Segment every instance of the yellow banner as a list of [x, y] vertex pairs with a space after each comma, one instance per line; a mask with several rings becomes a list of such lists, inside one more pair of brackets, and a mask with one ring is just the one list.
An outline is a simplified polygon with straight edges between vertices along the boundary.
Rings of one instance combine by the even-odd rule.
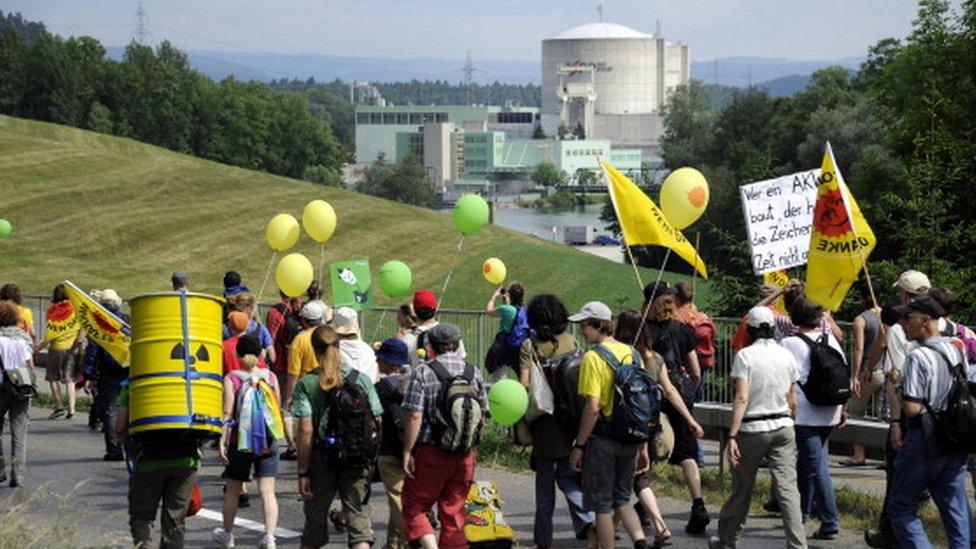
[[[784, 270], [772, 271], [762, 274], [764, 284], [778, 288], [784, 288], [789, 281], [789, 274], [787, 269], [782, 269]], [[774, 301], [773, 306], [779, 314], [787, 314], [783, 297], [781, 296]]]
[[807, 277], [805, 289], [806, 294], [811, 300], [832, 311], [838, 310], [848, 290], [858, 277], [876, 243], [876, 238], [845, 183], [828, 142], [824, 155], [813, 218], [813, 227], [808, 255]]
[[632, 181], [607, 162], [600, 160], [601, 165], [607, 175], [611, 196], [626, 245], [659, 245], [670, 249], [698, 271], [703, 278], [707, 278], [706, 266], [691, 243], [685, 238], [681, 232], [670, 225], [657, 205]]
[[69, 281], [65, 281], [68, 296], [75, 310], [75, 314], [81, 326], [86, 332], [88, 340], [97, 344], [103, 348], [122, 365], [129, 365], [129, 347], [131, 339], [131, 327], [121, 320], [93, 299], [87, 294]]
[[50, 307], [46, 316], [46, 327], [44, 340], [58, 342], [69, 339], [73, 340], [80, 328], [78, 318], [70, 301], [54, 304]]

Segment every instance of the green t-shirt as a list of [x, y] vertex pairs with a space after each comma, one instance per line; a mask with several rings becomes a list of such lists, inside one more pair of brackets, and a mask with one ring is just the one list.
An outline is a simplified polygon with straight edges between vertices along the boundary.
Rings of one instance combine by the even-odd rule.
[[[291, 414], [295, 418], [311, 417], [315, 427], [317, 436], [322, 440], [328, 433], [328, 412], [331, 401], [329, 394], [322, 390], [319, 385], [317, 371], [313, 371], [301, 378], [296, 385], [292, 398]], [[357, 382], [366, 392], [374, 416], [379, 417], [384, 412], [381, 403], [373, 385], [366, 375], [357, 372]], [[341, 373], [344, 379], [353, 370], [345, 365], [341, 365]]]
[[[150, 458], [139, 461], [136, 465], [136, 472], [146, 472], [168, 468], [183, 467], [198, 469], [201, 467], [201, 458], [199, 456], [192, 456], [175, 458], [155, 459]], [[124, 382], [117, 400], [117, 405], [121, 408], [129, 408], [129, 384]]]

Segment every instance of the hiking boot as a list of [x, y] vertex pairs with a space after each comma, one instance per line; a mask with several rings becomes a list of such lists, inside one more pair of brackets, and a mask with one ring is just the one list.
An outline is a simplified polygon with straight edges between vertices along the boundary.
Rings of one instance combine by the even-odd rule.
[[762, 504], [762, 509], [766, 512], [772, 514], [780, 514], [781, 510], [779, 503], [776, 499], [770, 499]]
[[878, 529], [872, 529], [864, 532], [864, 542], [870, 547], [877, 549], [896, 549], [898, 546], [897, 540]]
[[222, 548], [235, 548], [235, 542], [233, 534], [225, 531], [222, 527], [218, 527], [213, 530], [213, 540]]
[[49, 415], [49, 419], [55, 419], [60, 417], [64, 415], [65, 411], [62, 409], [56, 409]]
[[20, 486], [21, 485], [19, 481], [16, 477], [12, 477], [9, 483], [9, 487], [12, 488], [16, 488]]
[[703, 535], [707, 526], [711, 521], [706, 508], [703, 504], [696, 504], [698, 505], [693, 505], [689, 519], [685, 529], [686, 533], [693, 535]]
[[818, 528], [810, 537], [810, 539], [819, 540], [834, 540], [839, 536], [839, 531], [828, 532], [823, 530], [822, 528]]
[[648, 527], [652, 526], [652, 521], [647, 515], [646, 510], [641, 502], [634, 503], [634, 509], [643, 527]]
[[250, 508], [250, 498], [249, 494], [245, 493], [240, 493], [238, 503], [238, 508]]
[[258, 549], [276, 549], [276, 542], [275, 537], [271, 535], [265, 534], [262, 538], [258, 545]]

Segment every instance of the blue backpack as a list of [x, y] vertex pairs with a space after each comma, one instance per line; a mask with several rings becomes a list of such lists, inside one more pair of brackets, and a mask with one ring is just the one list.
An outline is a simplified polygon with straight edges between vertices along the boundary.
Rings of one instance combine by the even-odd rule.
[[651, 440], [660, 429], [660, 416], [662, 392], [659, 386], [642, 367], [642, 360], [640, 354], [636, 349], [632, 349], [632, 364], [622, 364], [610, 349], [598, 344], [594, 349], [602, 359], [606, 361], [614, 371], [612, 416], [608, 419], [601, 415], [597, 424], [597, 434], [625, 444], [643, 443]]
[[505, 343], [509, 349], [516, 350], [520, 349], [525, 340], [531, 338], [531, 329], [528, 324], [526, 307], [520, 307], [517, 312], [516, 317], [511, 330], [505, 337]]

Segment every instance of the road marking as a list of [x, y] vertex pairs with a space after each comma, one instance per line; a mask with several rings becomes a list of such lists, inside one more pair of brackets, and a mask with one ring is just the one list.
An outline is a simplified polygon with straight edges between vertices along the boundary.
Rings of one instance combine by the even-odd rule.
[[[234, 524], [240, 527], [254, 531], [261, 532], [265, 531], [263, 524], [236, 516]], [[222, 513], [206, 509], [200, 509], [195, 516], [223, 523], [223, 517]], [[296, 539], [301, 537], [301, 533], [284, 528], [278, 527], [275, 533], [275, 537], [279, 539]]]

